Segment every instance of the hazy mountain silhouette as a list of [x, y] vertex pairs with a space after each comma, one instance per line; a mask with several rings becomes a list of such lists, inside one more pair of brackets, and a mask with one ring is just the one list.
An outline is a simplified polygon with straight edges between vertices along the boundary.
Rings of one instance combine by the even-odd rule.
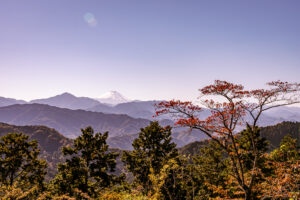
[[0, 107], [0, 122], [18, 125], [44, 125], [49, 127], [54, 128], [62, 134], [67, 137], [73, 138], [81, 134], [80, 129], [88, 126], [92, 126], [96, 131], [104, 132], [108, 130], [111, 137], [131, 134], [136, 134], [139, 130], [139, 129], [148, 125], [150, 121], [145, 119], [137, 119], [130, 117], [126, 115], [108, 114], [103, 113], [80, 110], [73, 110], [46, 105], [40, 104], [26, 104], [22, 105], [13, 105], [5, 107]]
[[279, 107], [271, 109], [265, 112], [264, 111], [264, 115], [269, 116], [267, 117], [272, 117], [274, 121], [274, 124], [281, 123], [279, 122], [286, 121], [294, 121], [292, 122], [300, 121], [300, 107], [295, 107], [285, 106], [281, 106], [283, 107]]
[[62, 108], [66, 108], [75, 110], [78, 109], [87, 109], [89, 108], [97, 105], [106, 107], [108, 105], [104, 105], [97, 101], [91, 98], [85, 97], [77, 97], [69, 93], [64, 93], [53, 97], [42, 99], [38, 99], [30, 101], [29, 103], [32, 103], [45, 104]]
[[[168, 116], [163, 116], [156, 118], [152, 118], [155, 113], [155, 107], [154, 105], [160, 102], [155, 100], [151, 101], [133, 101], [124, 103], [120, 103], [115, 105], [108, 105], [100, 102], [94, 99], [86, 97], [77, 97], [69, 93], [63, 93], [63, 94], [48, 98], [42, 99], [38, 99], [30, 101], [29, 103], [34, 103], [45, 104], [62, 108], [66, 108], [75, 110], [80, 109], [97, 112], [109, 113], [114, 114], [125, 114], [135, 118], [142, 118], [150, 120], [155, 120], [168, 119]], [[300, 107], [292, 107], [284, 106], [273, 109], [264, 112], [261, 118], [260, 123], [261, 126], [272, 125], [279, 123], [283, 121], [300, 121]], [[13, 99], [9, 98], [0, 97], [0, 107], [16, 104], [23, 104], [27, 103], [26, 101]], [[124, 97], [116, 91], [112, 91], [112, 92], [102, 95], [104, 99], [105, 98], [119, 99], [121, 101], [130, 101]], [[204, 108], [201, 114], [203, 120], [210, 115], [210, 111]]]
[[15, 104], [23, 104], [27, 103], [26, 101], [22, 100], [18, 100], [11, 98], [0, 97], [0, 107], [7, 106]]
[[[13, 105], [0, 108], [0, 122], [18, 125], [18, 126], [33, 125], [42, 125], [54, 128], [63, 135], [70, 138], [74, 138], [80, 135], [81, 133], [80, 129], [91, 125], [97, 132], [102, 132], [109, 131], [109, 135], [108, 144], [113, 148], [130, 149], [133, 140], [142, 128], [149, 125], [150, 121], [146, 119], [137, 119], [122, 114], [106, 114], [98, 112], [94, 112], [81, 110], [72, 110], [41, 104], [26, 104], [22, 105]], [[181, 146], [194, 141], [202, 140], [206, 136], [198, 131], [189, 132], [189, 130], [185, 128], [173, 128], [173, 138], [174, 142]], [[173, 122], [169, 120], [162, 120], [160, 122], [162, 126], [173, 125]]]
[[144, 118], [146, 119], [153, 120], [153, 116], [155, 112], [155, 109], [154, 105], [160, 101], [135, 101], [133, 102], [121, 103], [116, 105], [112, 107], [105, 107], [101, 105], [97, 105], [86, 110], [88, 110], [98, 112], [110, 113], [119, 114], [125, 114], [135, 118]]

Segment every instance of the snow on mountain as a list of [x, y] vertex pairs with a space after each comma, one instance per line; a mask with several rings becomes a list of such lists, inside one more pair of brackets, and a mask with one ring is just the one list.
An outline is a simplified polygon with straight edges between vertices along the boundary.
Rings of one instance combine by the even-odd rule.
[[97, 100], [101, 103], [110, 104], [114, 105], [122, 103], [130, 102], [131, 100], [123, 96], [123, 95], [116, 91], [112, 91], [105, 93], [98, 98], [95, 100]]

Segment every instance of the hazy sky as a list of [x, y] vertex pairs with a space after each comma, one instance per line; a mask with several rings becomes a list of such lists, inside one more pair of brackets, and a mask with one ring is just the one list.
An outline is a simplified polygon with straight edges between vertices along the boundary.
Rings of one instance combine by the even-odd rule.
[[300, 81], [300, 0], [218, 0], [180, 0], [54, 0], [0, 0], [0, 96], [29, 100], [36, 98], [49, 97], [66, 91], [79, 96], [97, 97], [110, 90], [116, 90], [129, 98], [142, 100], [179, 98], [184, 100], [197, 98], [198, 93], [197, 89], [219, 79], [243, 84], [250, 88], [263, 87], [265, 82], [273, 80]]

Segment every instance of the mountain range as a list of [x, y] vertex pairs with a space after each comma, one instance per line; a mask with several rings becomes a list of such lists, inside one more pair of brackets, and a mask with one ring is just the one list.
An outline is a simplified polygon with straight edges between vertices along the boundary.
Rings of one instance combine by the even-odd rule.
[[61, 108], [66, 108], [74, 110], [80, 109], [90, 111], [107, 113], [114, 114], [125, 114], [135, 118], [144, 118], [149, 120], [153, 120], [154, 110], [154, 104], [160, 101], [131, 101], [119, 93], [115, 91], [110, 92], [106, 93], [99, 98], [95, 99], [87, 97], [77, 97], [69, 93], [65, 93], [51, 97], [42, 99], [38, 99], [32, 100], [28, 102], [21, 100], [16, 100], [16, 99], [0, 97], [0, 107], [2, 107], [17, 104], [34, 104], [32, 103], [44, 104]]
[[[81, 129], [91, 125], [96, 132], [109, 132], [109, 137], [108, 142], [112, 147], [116, 148], [129, 149], [133, 140], [138, 134], [141, 128], [142, 128], [150, 124], [150, 120], [139, 118], [133, 118], [127, 115], [121, 114], [107, 114], [99, 112], [95, 112], [82, 110], [74, 110], [41, 104], [18, 104], [5, 107], [0, 107], [0, 122], [12, 124], [20, 126], [31, 125], [41, 125], [56, 129], [59, 132], [66, 137], [71, 138], [75, 138], [81, 134]], [[193, 131], [187, 135], [188, 129], [184, 128], [176, 128], [173, 132], [174, 141], [180, 146], [184, 145], [190, 142], [203, 139], [205, 136], [197, 131]], [[162, 126], [171, 125], [174, 123], [169, 120], [163, 120], [159, 122]]]
[[100, 104], [93, 107], [86, 109], [90, 111], [91, 111], [107, 113], [121, 114], [125, 114], [135, 118], [143, 118], [151, 120], [153, 120], [153, 116], [155, 113], [155, 109], [154, 105], [160, 101], [135, 101], [133, 102], [121, 103], [116, 105], [112, 107], [106, 107]]
[[18, 100], [11, 98], [0, 97], [0, 107], [16, 104], [23, 104], [30, 103], [30, 104], [34, 103], [45, 104], [63, 108], [67, 108], [76, 110], [77, 109], [86, 109], [91, 108], [97, 105], [102, 105], [105, 107], [110, 107], [117, 104], [122, 103], [126, 103], [132, 101], [115, 91], [111, 91], [102, 95], [98, 98], [81, 97], [77, 97], [74, 95], [70, 93], [66, 92], [52, 97], [40, 99], [35, 99], [30, 101]]
[[27, 103], [27, 102], [23, 100], [19, 100], [11, 98], [0, 97], [0, 107], [12, 105], [17, 104], [23, 104]]
[[29, 103], [45, 104], [62, 108], [75, 109], [73, 110], [80, 109], [87, 109], [89, 108], [97, 105], [100, 104], [98, 101], [87, 97], [77, 97], [69, 93], [63, 93], [63, 94], [48, 98], [42, 99], [38, 99], [30, 101]]
[[41, 104], [18, 104], [5, 107], [0, 107], [0, 122], [24, 126], [25, 125], [44, 125], [49, 127], [54, 128], [65, 136], [70, 138], [74, 138], [81, 134], [80, 129], [88, 126], [92, 126], [95, 130], [100, 132], [109, 131], [109, 134], [111, 137], [132, 134], [136, 134], [140, 128], [147, 126], [149, 124], [149, 120], [143, 119], [137, 119], [130, 117], [126, 115], [106, 114], [98, 112], [87, 111], [83, 110], [73, 110], [64, 108], [60, 108], [52, 106]]
[[[45, 104], [62, 108], [66, 108], [74, 110], [82, 109], [83, 110], [98, 112], [114, 114], [124, 114], [130, 116], [134, 118], [142, 118], [150, 120], [153, 120], [153, 116], [155, 113], [154, 105], [160, 101], [131, 101], [116, 91], [112, 91], [104, 94], [101, 98], [95, 99], [87, 97], [77, 97], [69, 93], [65, 93], [48, 98], [42, 99], [38, 99], [27, 102], [22, 100], [18, 100], [9, 98], [0, 97], [0, 107], [16, 104], [30, 104], [34, 103]], [[275, 124], [279, 123], [283, 121], [300, 121], [300, 107], [289, 107], [285, 106], [283, 107], [275, 108], [263, 113], [263, 118], [260, 125], [263, 126]], [[204, 109], [201, 115], [205, 118], [209, 115], [210, 111], [206, 109]], [[157, 118], [155, 120], [168, 119], [167, 115]], [[114, 104], [117, 102], [121, 102], [123, 103]], [[100, 102], [102, 98], [102, 103]]]
[[[134, 101], [116, 104], [116, 105], [101, 103], [97, 100], [86, 97], [77, 97], [69, 93], [63, 93], [63, 94], [44, 99], [33, 100], [29, 102], [7, 98], [0, 97], [0, 122], [13, 124], [21, 126], [28, 125], [43, 125], [55, 129], [66, 137], [70, 138], [74, 138], [81, 134], [80, 129], [91, 125], [96, 131], [101, 132], [109, 131], [109, 136], [108, 143], [113, 147], [125, 149], [129, 149], [133, 140], [137, 135], [140, 129], [148, 125], [151, 121], [155, 120], [159, 121], [161, 125], [174, 125], [172, 119], [167, 116], [163, 118], [152, 118], [155, 112], [154, 105], [161, 101]], [[259, 123], [260, 126], [267, 126], [276, 124], [285, 121], [300, 121], [300, 107], [285, 107], [277, 108], [264, 112]], [[204, 134], [202, 134], [198, 131], [192, 131], [182, 128], [173, 128], [173, 140], [178, 146], [182, 146], [192, 142], [202, 140], [206, 138]], [[203, 118], [209, 115], [210, 111], [205, 108], [202, 114]]]

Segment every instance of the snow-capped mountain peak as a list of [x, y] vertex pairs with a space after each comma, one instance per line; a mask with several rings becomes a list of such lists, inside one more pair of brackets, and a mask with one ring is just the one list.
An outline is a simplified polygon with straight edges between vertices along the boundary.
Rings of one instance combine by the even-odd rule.
[[123, 96], [123, 95], [116, 91], [110, 91], [106, 93], [105, 93], [98, 98], [95, 100], [97, 100], [102, 103], [111, 104], [115, 105], [116, 104], [130, 102], [131, 100]]

